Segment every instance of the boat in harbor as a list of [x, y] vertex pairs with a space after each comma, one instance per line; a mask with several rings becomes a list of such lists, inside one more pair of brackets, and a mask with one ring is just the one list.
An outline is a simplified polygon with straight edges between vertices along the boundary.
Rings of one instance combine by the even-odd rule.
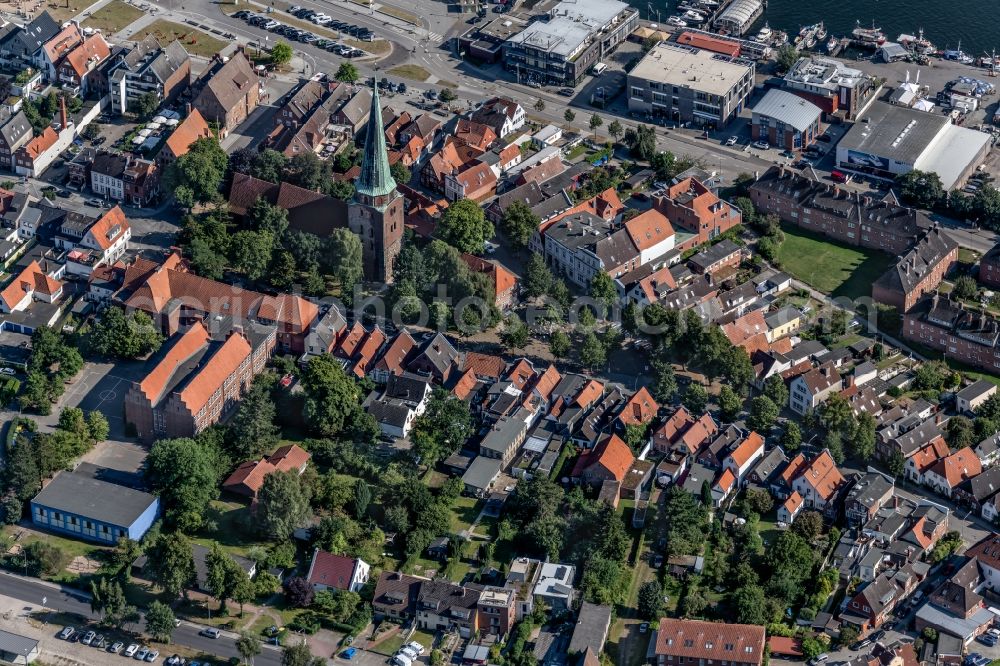
[[767, 43], [773, 36], [773, 32], [766, 22], [765, 25], [760, 29], [755, 37], [755, 41], [763, 43]]
[[875, 27], [874, 22], [871, 28], [864, 28], [860, 26], [860, 21], [857, 26], [851, 33], [855, 41], [862, 45], [873, 46], [880, 46], [885, 43], [886, 37], [880, 28]]
[[971, 64], [975, 62], [975, 59], [961, 50], [961, 41], [959, 41], [957, 49], [953, 50], [947, 49], [943, 52], [942, 56], [945, 60], [949, 60], [965, 64]]
[[826, 49], [828, 53], [832, 54], [839, 49], [839, 40], [835, 37], [830, 37], [830, 38], [826, 45]]
[[680, 16], [686, 21], [697, 23], [701, 23], [705, 22], [706, 18], [705, 16], [696, 11], [688, 9]]
[[896, 41], [905, 48], [917, 54], [926, 54], [933, 53], [936, 49], [933, 43], [924, 37], [923, 29], [921, 28], [916, 36], [908, 34], [900, 34]]
[[678, 16], [671, 16], [667, 19], [667, 23], [672, 26], [677, 27], [683, 28], [688, 27], [688, 23], [682, 18]]
[[827, 36], [827, 32], [824, 24], [821, 20], [816, 26], [815, 36], [817, 41], [821, 42], [825, 40]]

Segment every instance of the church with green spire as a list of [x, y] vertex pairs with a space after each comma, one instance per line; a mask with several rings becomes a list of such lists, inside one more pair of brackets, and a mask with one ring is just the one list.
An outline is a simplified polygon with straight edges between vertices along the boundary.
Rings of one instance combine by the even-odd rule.
[[361, 238], [363, 249], [365, 279], [382, 282], [391, 282], [393, 265], [401, 249], [404, 220], [404, 201], [391, 174], [385, 137], [382, 128], [382, 114], [377, 86], [373, 86], [372, 97], [360, 174], [355, 183], [355, 196], [348, 206], [348, 227]]

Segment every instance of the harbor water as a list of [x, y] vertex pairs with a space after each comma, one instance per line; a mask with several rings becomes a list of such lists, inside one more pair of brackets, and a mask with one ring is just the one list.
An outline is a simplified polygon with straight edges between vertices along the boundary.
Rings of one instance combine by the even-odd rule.
[[[961, 40], [961, 50], [973, 56], [981, 56], [995, 49], [1000, 55], [1000, 32], [997, 28], [1000, 5], [997, 0], [869, 0], [839, 0], [835, 2], [820, 2], [816, 0], [767, 0], [767, 9], [755, 29], [767, 21], [771, 28], [784, 30], [791, 36], [796, 35], [801, 27], [823, 21], [830, 35], [840, 37], [849, 36], [859, 21], [863, 27], [879, 26], [889, 40], [893, 42], [900, 33], [916, 34], [920, 28], [924, 28], [925, 36], [939, 49], [956, 48]], [[656, 10], [660, 10], [660, 17], [662, 21], [675, 12], [676, 0], [649, 2], [645, 0], [625, 0], [640, 11], [642, 17], [656, 20]], [[649, 7], [654, 11], [650, 17]]]

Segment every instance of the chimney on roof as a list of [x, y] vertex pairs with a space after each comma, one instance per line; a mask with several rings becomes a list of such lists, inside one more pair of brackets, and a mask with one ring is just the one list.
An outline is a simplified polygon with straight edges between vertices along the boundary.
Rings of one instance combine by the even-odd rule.
[[61, 130], [65, 129], [68, 125], [68, 115], [66, 106], [65, 97], [60, 97], [61, 103], [60, 113], [61, 123]]

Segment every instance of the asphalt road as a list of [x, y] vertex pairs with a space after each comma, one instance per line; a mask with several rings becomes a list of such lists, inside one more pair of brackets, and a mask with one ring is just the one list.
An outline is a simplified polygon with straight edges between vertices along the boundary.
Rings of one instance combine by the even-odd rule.
[[[5, 595], [35, 604], [41, 604], [41, 598], [46, 597], [45, 607], [54, 610], [77, 614], [95, 621], [99, 617], [91, 611], [90, 605], [84, 593], [63, 587], [56, 589], [38, 581], [27, 579], [4, 572], [0, 572], [0, 585]], [[235, 638], [223, 636], [216, 640], [198, 635], [201, 627], [190, 623], [183, 622], [173, 633], [172, 642], [199, 652], [225, 659], [240, 656], [235, 646]], [[255, 658], [255, 666], [281, 666], [281, 652], [265, 645], [262, 653]]]

